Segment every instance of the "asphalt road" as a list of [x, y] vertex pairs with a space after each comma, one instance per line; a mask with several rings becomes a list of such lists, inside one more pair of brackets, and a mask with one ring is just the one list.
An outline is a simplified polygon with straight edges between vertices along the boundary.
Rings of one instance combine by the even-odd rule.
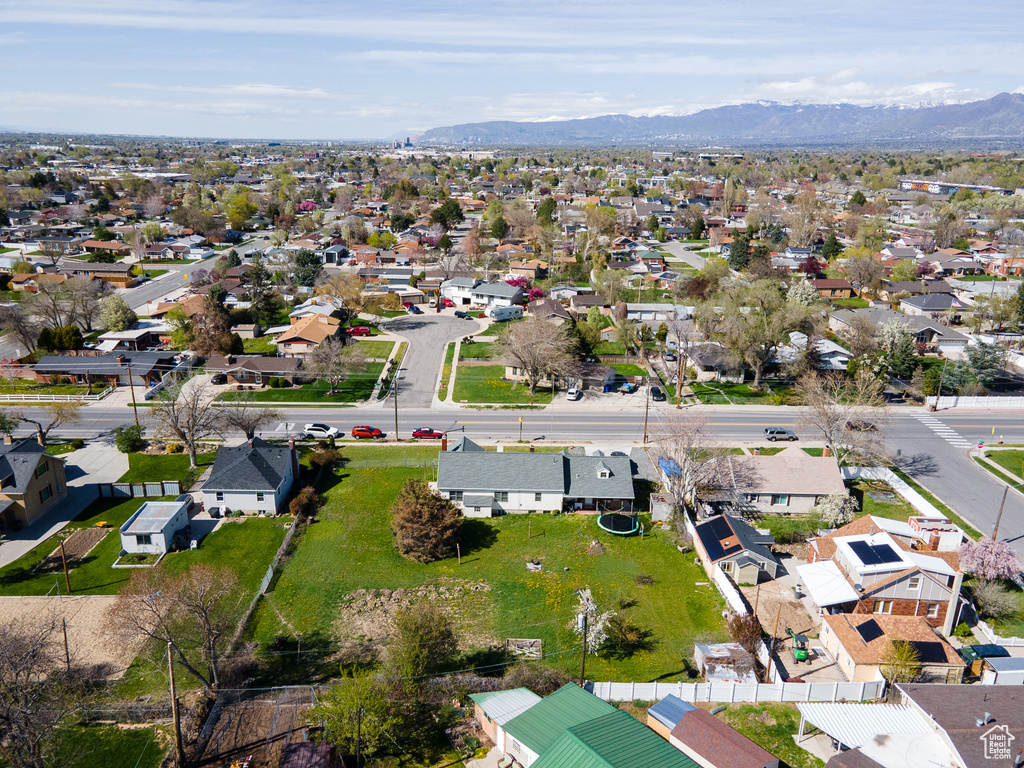
[[[969, 457], [967, 443], [998, 441], [1000, 434], [1007, 444], [1024, 444], [1024, 412], [939, 412], [930, 423], [920, 409], [897, 409], [886, 436], [891, 447], [900, 451], [900, 465], [935, 495], [983, 533], [991, 535], [1005, 487], [993, 479]], [[407, 440], [415, 427], [430, 427], [479, 440], [522, 439], [545, 444], [588, 442], [606, 448], [621, 449], [644, 440], [644, 407], [615, 408], [614, 399], [607, 410], [598, 410], [586, 400], [571, 404], [563, 400], [544, 410], [480, 410], [451, 407], [411, 407], [407, 398], [399, 396], [398, 437]], [[709, 415], [709, 423], [724, 443], [764, 445], [763, 428], [769, 424], [797, 429], [798, 410], [792, 408], [700, 406]], [[265, 436], [278, 436], [299, 431], [304, 423], [316, 421], [336, 426], [347, 434], [355, 424], [370, 424], [394, 436], [392, 400], [382, 404], [353, 408], [288, 408], [288, 421], [265, 431]], [[100, 403], [86, 407], [83, 420], [74, 427], [58, 430], [55, 434], [71, 437], [91, 437], [133, 420], [130, 407]], [[1009, 540], [1024, 560], [1024, 495], [1012, 489], [1007, 496], [998, 538]], [[655, 443], [662, 432], [661, 422], [675, 410], [670, 403], [651, 404], [647, 430], [649, 442]], [[429, 378], [428, 389], [433, 385], [440, 362], [438, 352]], [[814, 435], [804, 433], [799, 444], [814, 443]], [[140, 417], [144, 422], [149, 411], [139, 408]], [[417, 388], [421, 400], [427, 389]]]
[[662, 247], [676, 258], [684, 261], [691, 266], [697, 269], [703, 269], [706, 259], [702, 256], [697, 255], [694, 251], [689, 250], [685, 245], [676, 241], [670, 241], [662, 244]]
[[400, 408], [427, 409], [432, 403], [438, 375], [447, 343], [463, 336], [477, 332], [480, 326], [476, 321], [456, 318], [451, 309], [437, 314], [434, 309], [424, 306], [423, 314], [402, 316], [390, 320], [383, 326], [388, 332], [400, 335], [409, 341], [399, 378], [399, 398]]

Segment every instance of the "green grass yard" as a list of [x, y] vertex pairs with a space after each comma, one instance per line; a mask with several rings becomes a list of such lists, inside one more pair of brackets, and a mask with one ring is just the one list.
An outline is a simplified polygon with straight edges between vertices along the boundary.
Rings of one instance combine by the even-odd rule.
[[454, 402], [465, 401], [469, 403], [536, 404], [546, 404], [551, 402], [553, 396], [551, 390], [538, 387], [534, 394], [530, 394], [527, 384], [501, 380], [505, 373], [505, 365], [486, 365], [484, 366], [462, 366], [457, 371], [453, 397]]
[[618, 363], [610, 365], [620, 376], [628, 376], [645, 377], [650, 375], [648, 371], [638, 365], [625, 363]]
[[[307, 528], [269, 596], [274, 607], [302, 636], [338, 636], [335, 621], [343, 598], [355, 589], [412, 588], [446, 579], [488, 583], [492, 590], [457, 611], [457, 620], [500, 643], [509, 636], [542, 638], [547, 662], [570, 671], [579, 669], [578, 641], [569, 628], [576, 611], [575, 589], [589, 585], [601, 610], [616, 610], [620, 600], [637, 604], [622, 611], [640, 626], [654, 631], [654, 648], [620, 661], [590, 656], [587, 666], [590, 679], [634, 680], [671, 679], [682, 674], [681, 658], [690, 654], [694, 637], [706, 631], [717, 638], [724, 638], [720, 616], [722, 600], [712, 586], [694, 587], [695, 582], [708, 580], [701, 569], [672, 546], [663, 531], [649, 528], [645, 539], [616, 537], [599, 530], [593, 517], [537, 515], [466, 521], [462, 538], [462, 564], [452, 559], [425, 565], [402, 559], [395, 550], [389, 524], [389, 508], [406, 478], [422, 478], [424, 469], [338, 469], [317, 524]], [[249, 633], [265, 647], [284, 626], [271, 612], [261, 611]], [[542, 573], [528, 573], [524, 564], [535, 557], [543, 563]], [[638, 586], [633, 578], [640, 573], [653, 576], [654, 585]], [[587, 554], [588, 546], [596, 538], [605, 546], [602, 554]], [[345, 448], [341, 452], [352, 459], [365, 454]], [[383, 455], [395, 458], [394, 448]]]
[[111, 725], [90, 725], [86, 726], [75, 726], [61, 729], [61, 735], [59, 752], [71, 760], [64, 765], [72, 765], [76, 768], [108, 768], [112, 766], [125, 766], [129, 768], [158, 768], [166, 754], [170, 736], [158, 734], [156, 726], [122, 728]]
[[1024, 477], [1024, 450], [991, 450], [986, 452], [986, 458], [995, 463], [1011, 474], [1020, 477]]
[[[47, 384], [39, 383], [32, 379], [17, 379], [13, 383], [4, 379], [0, 385], [0, 394], [76, 395], [87, 394], [90, 389], [86, 386]], [[105, 387], [101, 385], [93, 385], [92, 392], [97, 393], [102, 391]]]
[[920, 484], [904, 472], [897, 468], [892, 468], [894, 473], [961, 528], [968, 536], [976, 540], [981, 538], [981, 533], [964, 520], [938, 499]]
[[831, 302], [833, 308], [840, 309], [855, 309], [866, 308], [870, 306], [869, 302], [859, 297], [851, 297], [851, 298], [836, 300]]
[[357, 351], [367, 358], [389, 358], [395, 343], [391, 341], [371, 340], [362, 340], [353, 345], [351, 343], [345, 350], [346, 355], [352, 354]]
[[[120, 477], [120, 482], [135, 483], [177, 480], [184, 484], [190, 473], [190, 464], [188, 455], [184, 453], [176, 454], [158, 454], [132, 453], [128, 455], [130, 470]], [[197, 455], [197, 462], [200, 473], [206, 465], [212, 464], [215, 458], [215, 453], [202, 453]]]
[[272, 355], [276, 354], [277, 348], [273, 342], [272, 337], [266, 336], [252, 339], [242, 339], [244, 351], [245, 354]]
[[800, 714], [795, 705], [780, 703], [762, 703], [758, 704], [730, 704], [718, 717], [744, 735], [781, 760], [783, 764], [795, 768], [820, 768], [824, 765], [822, 761], [797, 745], [792, 737], [799, 732]]
[[625, 347], [622, 343], [613, 341], [602, 341], [594, 347], [593, 352], [596, 355], [625, 355], [626, 353]]
[[460, 346], [460, 360], [465, 359], [490, 359], [496, 352], [496, 344], [489, 342], [475, 342], [474, 344], [468, 345], [464, 343]]
[[[368, 399], [384, 367], [384, 363], [367, 363], [365, 371], [353, 374], [338, 386], [334, 395], [328, 395], [329, 384], [322, 380], [296, 387], [260, 390], [245, 394], [257, 402], [279, 403], [323, 401], [329, 403], [350, 403]], [[227, 392], [216, 398], [221, 401], [232, 401], [240, 398], [243, 393]]]

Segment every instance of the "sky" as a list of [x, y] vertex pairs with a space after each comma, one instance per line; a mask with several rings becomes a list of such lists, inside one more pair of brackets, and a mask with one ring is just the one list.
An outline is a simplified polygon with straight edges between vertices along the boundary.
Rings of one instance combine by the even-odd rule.
[[636, 115], [687, 114], [704, 108], [753, 101], [911, 105], [983, 99], [1004, 91], [1024, 91], [1024, 71], [1013, 63], [1024, 60], [1024, 4], [1017, 0], [950, 1], [946, 0], [735, 0], [658, 2], [653, 0], [333, 0], [220, 1], [216, 0], [0, 0], [0, 129], [255, 139], [376, 139], [414, 134], [430, 127], [494, 120], [556, 120], [620, 113]]

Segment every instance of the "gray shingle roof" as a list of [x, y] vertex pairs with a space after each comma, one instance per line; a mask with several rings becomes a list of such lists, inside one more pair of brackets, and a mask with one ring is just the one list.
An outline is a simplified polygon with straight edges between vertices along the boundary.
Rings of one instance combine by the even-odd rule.
[[41, 372], [58, 372], [73, 371], [80, 374], [109, 375], [128, 374], [127, 366], [118, 365], [118, 358], [123, 355], [130, 364], [134, 375], [141, 375], [149, 372], [158, 367], [168, 370], [173, 366], [174, 352], [143, 352], [127, 351], [92, 356], [48, 355], [43, 357], [36, 363], [30, 366], [33, 370]]
[[33, 440], [24, 440], [11, 444], [0, 443], [0, 479], [4, 493], [24, 493], [40, 461], [45, 449]]
[[[632, 466], [629, 457], [569, 456], [565, 454], [473, 452], [448, 452], [440, 452], [438, 470], [438, 489], [442, 491], [455, 490], [485, 492], [503, 491], [518, 492], [556, 492], [570, 498], [600, 498], [633, 499]], [[602, 466], [609, 472], [608, 478], [599, 476]]]
[[479, 285], [473, 288], [473, 293], [488, 296], [507, 298], [512, 298], [522, 291], [519, 287], [502, 282], [493, 282]]
[[290, 450], [287, 446], [279, 446], [273, 445], [259, 438], [254, 438], [251, 442], [235, 447], [222, 447], [218, 451], [210, 476], [203, 487], [203, 492], [216, 491], [276, 491], [281, 485], [287, 473], [291, 461]]

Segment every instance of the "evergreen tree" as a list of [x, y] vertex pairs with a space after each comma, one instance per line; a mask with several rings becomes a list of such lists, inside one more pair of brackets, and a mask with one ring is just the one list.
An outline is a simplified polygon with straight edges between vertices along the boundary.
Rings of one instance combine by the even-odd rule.
[[557, 202], [550, 196], [544, 199], [538, 206], [537, 211], [537, 219], [539, 223], [543, 225], [553, 223], [553, 215], [557, 207]]
[[900, 379], [908, 379], [913, 375], [914, 371], [918, 366], [916, 345], [913, 338], [910, 334], [903, 334], [898, 338], [889, 356], [889, 369], [892, 375]]
[[737, 233], [733, 238], [728, 261], [730, 268], [738, 271], [745, 269], [750, 260], [750, 246], [749, 241], [745, 235], [741, 235]]
[[392, 506], [392, 528], [394, 532], [396, 546], [400, 554], [409, 559], [425, 563], [449, 557], [454, 553], [456, 537], [462, 522], [461, 512], [455, 504], [430, 489], [426, 483], [413, 479], [408, 479]]
[[843, 249], [836, 236], [835, 233], [830, 233], [824, 244], [822, 251], [822, 256], [826, 261], [830, 262], [842, 253]]

